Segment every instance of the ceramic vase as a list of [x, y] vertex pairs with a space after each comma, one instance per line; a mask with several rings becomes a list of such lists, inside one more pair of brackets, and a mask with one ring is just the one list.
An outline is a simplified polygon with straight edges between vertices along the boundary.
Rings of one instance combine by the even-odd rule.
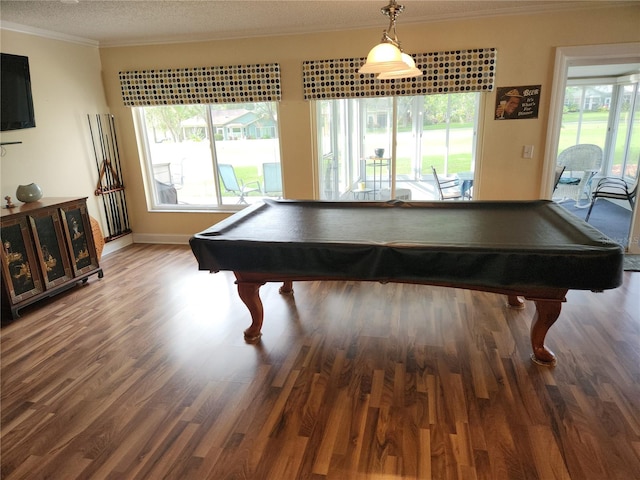
[[32, 183], [27, 185], [19, 185], [16, 192], [16, 198], [20, 201], [26, 203], [38, 201], [42, 197], [43, 193], [41, 188], [35, 183]]

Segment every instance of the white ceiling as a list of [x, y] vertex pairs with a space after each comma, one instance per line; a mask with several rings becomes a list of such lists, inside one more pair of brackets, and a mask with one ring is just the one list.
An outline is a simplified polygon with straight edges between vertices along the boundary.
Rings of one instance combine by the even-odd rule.
[[[331, 31], [376, 27], [387, 28], [388, 19], [380, 13], [380, 8], [387, 4], [388, 0], [328, 0], [324, 1], [306, 0], [290, 1], [208, 0], [50, 0], [46, 1], [28, 0], [0, 0], [0, 13], [3, 28], [51, 35], [78, 41], [88, 41], [103, 46], [129, 45], [207, 40]], [[588, 0], [575, 1], [565, 0], [398, 0], [406, 9], [398, 18], [398, 28], [400, 37], [403, 24], [420, 23], [453, 19], [585, 8], [609, 8], [615, 5], [628, 4], [640, 5], [640, 1]]]
[[[573, 79], [590, 78], [588, 79], [598, 78], [621, 77], [640, 73], [640, 63], [634, 63], [631, 58], [629, 63], [621, 64], [608, 64], [596, 65], [574, 66], [568, 68], [568, 78]], [[640, 51], [638, 54], [638, 58], [640, 58]]]
[[[347, 30], [379, 27], [381, 31], [388, 26], [388, 20], [379, 10], [387, 4], [388, 0], [185, 0], [0, 0], [0, 16], [2, 28], [102, 46], [116, 46], [184, 42]], [[403, 24], [432, 22], [455, 19], [593, 8], [609, 8], [619, 5], [640, 5], [639, 0], [397, 0], [406, 9], [398, 16], [398, 29], [400, 38]], [[640, 63], [570, 67], [569, 78], [608, 76], [619, 76], [640, 72]]]

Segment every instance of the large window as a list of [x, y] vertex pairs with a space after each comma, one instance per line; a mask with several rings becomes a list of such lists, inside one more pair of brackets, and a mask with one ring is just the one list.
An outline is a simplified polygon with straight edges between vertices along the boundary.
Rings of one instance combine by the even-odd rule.
[[435, 186], [432, 165], [441, 176], [458, 175], [473, 179], [479, 93], [457, 93], [457, 94], [356, 99], [322, 100], [316, 102], [319, 193], [322, 200], [387, 200], [394, 198], [421, 200], [434, 200], [439, 198]]
[[569, 81], [565, 91], [564, 108], [559, 143], [559, 153], [572, 145], [583, 144], [594, 144], [603, 148], [604, 156], [600, 175], [605, 176], [613, 176], [625, 178], [628, 182], [633, 182], [637, 175], [640, 158], [640, 100], [637, 82], [631, 82], [627, 77], [619, 80], [613, 79], [606, 83], [599, 79], [598, 83], [587, 80]]
[[146, 185], [151, 208], [160, 210], [173, 209], [195, 210], [248, 204], [266, 196], [281, 197], [282, 188], [276, 102], [200, 105], [184, 105], [141, 107], [135, 108], [138, 135], [144, 150], [142, 155], [147, 181]]

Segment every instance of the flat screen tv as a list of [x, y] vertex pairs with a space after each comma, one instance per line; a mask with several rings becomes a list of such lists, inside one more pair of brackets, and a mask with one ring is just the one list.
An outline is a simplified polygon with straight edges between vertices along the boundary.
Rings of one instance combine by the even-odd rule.
[[15, 130], [35, 127], [35, 122], [28, 57], [2, 53], [0, 60], [0, 131]]

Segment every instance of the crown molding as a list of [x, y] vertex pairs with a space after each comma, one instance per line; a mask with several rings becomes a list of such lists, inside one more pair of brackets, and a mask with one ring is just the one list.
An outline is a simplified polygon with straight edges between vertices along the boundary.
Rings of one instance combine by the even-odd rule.
[[94, 40], [74, 36], [28, 26], [10, 22], [2, 21], [0, 24], [0, 29], [10, 31], [32, 35], [50, 39], [73, 43], [93, 47], [99, 47], [99, 42]]

